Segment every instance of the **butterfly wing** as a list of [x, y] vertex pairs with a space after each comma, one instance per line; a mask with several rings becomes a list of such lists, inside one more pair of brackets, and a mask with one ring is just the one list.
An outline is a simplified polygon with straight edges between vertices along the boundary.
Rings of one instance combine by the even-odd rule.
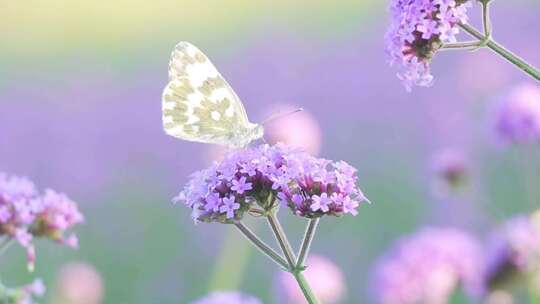
[[170, 135], [185, 140], [234, 146], [239, 142], [250, 141], [246, 138], [238, 138], [249, 136], [250, 130], [258, 126], [249, 122], [246, 112], [240, 100], [236, 94], [210, 61], [201, 51], [191, 44], [186, 42], [180, 42], [173, 51], [169, 65], [169, 82], [163, 92], [162, 98], [163, 124], [165, 132]]

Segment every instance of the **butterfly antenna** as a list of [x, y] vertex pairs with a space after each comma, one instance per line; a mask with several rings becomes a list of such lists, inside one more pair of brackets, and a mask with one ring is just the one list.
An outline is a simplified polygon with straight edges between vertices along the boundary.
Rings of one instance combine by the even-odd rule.
[[283, 118], [296, 113], [301, 112], [305, 109], [302, 108], [298, 108], [294, 110], [289, 112], [283, 113], [282, 114], [279, 110], [278, 112], [273, 114], [268, 118], [262, 122], [262, 125], [264, 125], [272, 121]]

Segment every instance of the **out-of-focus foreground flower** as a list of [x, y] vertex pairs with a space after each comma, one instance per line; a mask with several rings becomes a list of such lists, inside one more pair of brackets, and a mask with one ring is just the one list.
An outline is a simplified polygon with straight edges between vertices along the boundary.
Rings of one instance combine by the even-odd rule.
[[0, 303], [13, 304], [35, 304], [34, 297], [40, 297], [44, 295], [45, 291], [45, 287], [43, 283], [39, 278], [32, 283], [22, 287], [16, 288], [8, 288], [2, 285], [0, 281]]
[[398, 65], [401, 71], [397, 74], [409, 92], [413, 85], [424, 86], [431, 86], [433, 79], [430, 70], [430, 62], [432, 58], [444, 43], [453, 43], [457, 41], [456, 36], [460, 33], [458, 23], [467, 23], [467, 10], [471, 5], [469, 0], [424, 0], [420, 1], [392, 0], [390, 5], [391, 17], [391, 24], [385, 38], [386, 54], [391, 65]]
[[59, 272], [57, 279], [55, 291], [55, 299], [54, 303], [61, 304], [99, 304], [103, 303], [104, 291], [104, 286], [102, 278], [98, 271], [90, 264], [83, 262], [72, 262], [62, 266]]
[[494, 236], [487, 252], [487, 263], [485, 279], [487, 289], [492, 291], [500, 289], [511, 289], [512, 283], [522, 281], [520, 282], [533, 283], [528, 280], [540, 279], [540, 211], [537, 211], [532, 217], [524, 216], [517, 216], [507, 221], [505, 224]]
[[239, 292], [233, 291], [220, 291], [218, 292], [213, 292], [205, 297], [195, 301], [190, 304], [263, 304], [260, 300], [252, 296], [244, 294]]
[[[346, 292], [346, 284], [344, 275], [338, 267], [330, 260], [322, 256], [316, 255], [311, 255], [307, 260], [307, 268], [304, 273], [306, 278], [313, 290], [317, 298], [321, 303], [330, 304], [340, 303], [344, 299]], [[277, 303], [284, 304], [302, 304], [307, 303], [300, 289], [294, 279], [288, 273], [280, 272], [276, 278], [276, 292], [278, 296]]]
[[540, 87], [533, 84], [524, 83], [514, 87], [502, 97], [495, 115], [495, 129], [498, 136], [503, 142], [524, 144], [529, 143], [540, 144]]
[[11, 240], [15, 240], [26, 249], [29, 267], [32, 271], [35, 258], [35, 251], [31, 240], [35, 237], [43, 237], [74, 248], [78, 246], [77, 238], [74, 233], [66, 236], [66, 231], [75, 225], [84, 221], [83, 215], [79, 211], [76, 204], [65, 195], [48, 189], [43, 194], [39, 193], [33, 183], [25, 178], [0, 173], [0, 236], [3, 240], [5, 247]]
[[269, 111], [267, 115], [278, 115], [275, 113], [283, 113], [281, 117], [278, 116], [275, 120], [268, 121], [265, 125], [265, 133], [268, 141], [272, 144], [282, 143], [289, 146], [301, 148], [305, 151], [314, 156], [318, 155], [321, 149], [322, 133], [319, 125], [315, 117], [305, 110], [291, 114], [287, 114], [297, 109], [297, 107], [285, 105], [275, 106]]
[[416, 303], [435, 304], [441, 304], [446, 303], [452, 295], [459, 287], [463, 287], [470, 296], [478, 296], [481, 291], [482, 255], [480, 246], [475, 239], [465, 232], [450, 228], [426, 228], [418, 233], [400, 240], [389, 252], [378, 261], [374, 273], [374, 295], [377, 303], [388, 304], [412, 304]]
[[210, 168], [195, 173], [175, 201], [184, 201], [187, 206], [193, 209], [192, 217], [197, 221], [231, 223], [242, 218], [245, 212], [264, 212], [273, 209], [279, 201], [290, 208], [295, 215], [312, 218], [328, 215], [340, 216], [347, 213], [356, 215], [359, 204], [367, 200], [357, 185], [356, 169], [344, 162], [332, 162], [328, 160], [316, 158], [303, 151], [279, 144], [274, 146], [265, 145], [232, 152], [219, 163], [214, 163]]

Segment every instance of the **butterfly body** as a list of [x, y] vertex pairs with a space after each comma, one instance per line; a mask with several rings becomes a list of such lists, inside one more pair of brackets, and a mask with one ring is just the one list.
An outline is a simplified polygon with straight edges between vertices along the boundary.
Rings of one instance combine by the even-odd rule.
[[263, 126], [249, 122], [246, 112], [240, 99], [206, 56], [192, 44], [185, 42], [180, 42], [173, 51], [169, 65], [169, 82], [165, 88], [162, 96], [163, 126], [166, 133], [177, 138], [190, 141], [223, 145], [235, 148], [241, 148], [246, 146], [251, 142], [260, 138], [264, 135]]

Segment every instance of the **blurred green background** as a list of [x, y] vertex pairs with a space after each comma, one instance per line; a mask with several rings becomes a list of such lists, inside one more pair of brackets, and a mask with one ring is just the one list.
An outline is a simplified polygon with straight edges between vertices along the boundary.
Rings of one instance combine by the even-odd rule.
[[[360, 185], [374, 204], [361, 206], [359, 216], [322, 220], [312, 251], [330, 257], [346, 274], [348, 289], [347, 303], [368, 303], [369, 275], [374, 260], [397, 238], [425, 225], [454, 225], [474, 232], [481, 241], [489, 230], [506, 217], [538, 208], [540, 159], [537, 148], [502, 147], [492, 138], [489, 115], [494, 98], [510, 85], [528, 80], [487, 50], [439, 54], [432, 67], [437, 80], [434, 88], [417, 88], [408, 95], [383, 57], [383, 38], [388, 22], [387, 1], [169, 1], [94, 1], [34, 0], [26, 1], [0, 1], [0, 171], [31, 177], [40, 188], [49, 187], [65, 192], [79, 204], [88, 221], [77, 229], [82, 249], [74, 251], [45, 242], [37, 244], [38, 259], [35, 275], [25, 272], [24, 250], [15, 246], [0, 261], [1, 278], [9, 285], [24, 284], [35, 276], [44, 278], [51, 300], [58, 268], [67, 261], [85, 261], [95, 266], [105, 280], [105, 303], [187, 303], [213, 289], [241, 289], [272, 304], [275, 266], [248, 246], [233, 228], [209, 224], [193, 225], [188, 208], [170, 205], [170, 199], [179, 192], [191, 172], [208, 165], [208, 146], [176, 140], [161, 132], [160, 96], [167, 79], [167, 65], [171, 50], [179, 40], [191, 41], [207, 54], [243, 100], [252, 121], [263, 121], [273, 104], [287, 103], [302, 106], [316, 118], [322, 130], [322, 157], [346, 160], [359, 169]], [[537, 15], [540, 3], [534, 0], [497, 1], [493, 6], [495, 38], [539, 66], [540, 62], [540, 39], [531, 31], [540, 27]], [[432, 154], [450, 146], [464, 150], [471, 160], [472, 186], [462, 198], [448, 201], [431, 195], [429, 166]], [[297, 242], [302, 234], [304, 222], [283, 211], [286, 229]], [[265, 232], [265, 224], [252, 223]], [[470, 15], [480, 15], [477, 7]], [[235, 244], [224, 249], [227, 241]]]

